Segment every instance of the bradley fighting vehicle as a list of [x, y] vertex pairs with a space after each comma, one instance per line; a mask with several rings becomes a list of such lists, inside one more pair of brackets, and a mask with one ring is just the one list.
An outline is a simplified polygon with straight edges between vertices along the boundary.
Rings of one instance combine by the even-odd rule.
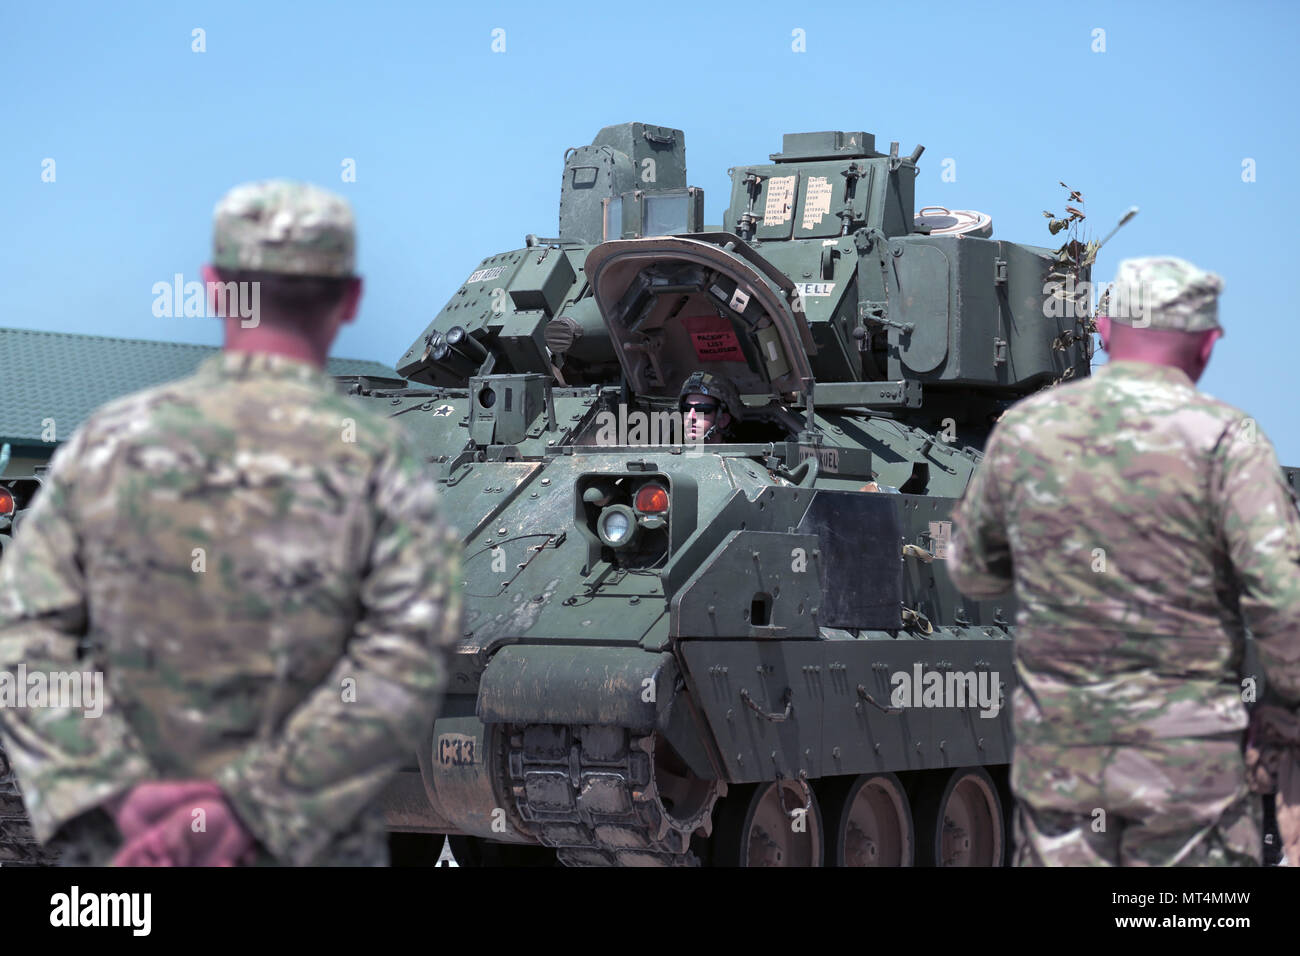
[[[350, 390], [406, 421], [442, 482], [445, 507], [464, 535], [464, 636], [453, 652], [445, 701], [424, 746], [384, 797], [392, 830], [448, 834], [461, 863], [800, 865], [997, 865], [1008, 852], [1012, 600], [966, 600], [944, 573], [950, 510], [969, 479], [993, 420], [1017, 397], [1089, 370], [1090, 340], [1079, 318], [1053, 318], [1043, 290], [1056, 261], [1051, 250], [993, 240], [987, 216], [914, 213], [917, 150], [881, 153], [866, 132], [792, 133], [769, 162], [736, 167], [722, 225], [704, 224], [702, 191], [687, 184], [682, 131], [624, 123], [565, 153], [558, 234], [482, 260], [397, 364], [406, 381], [351, 379]], [[745, 405], [723, 444], [683, 444], [678, 400], [681, 383], [696, 370], [727, 376]], [[40, 862], [11, 776], [0, 752], [0, 863]], [[6, 483], [0, 516], [22, 507], [37, 483]]]
[[[565, 154], [558, 234], [483, 259], [397, 364], [416, 387], [359, 379], [352, 390], [405, 421], [442, 481], [445, 506], [464, 537], [464, 633], [453, 655], [445, 703], [417, 760], [385, 795], [393, 830], [450, 834], [461, 862], [520, 862], [541, 854], [569, 865], [994, 865], [1008, 854], [1012, 600], [972, 601], [955, 591], [944, 568], [952, 506], [969, 481], [992, 423], [1018, 397], [1089, 370], [1091, 347], [1082, 316], [1055, 318], [1043, 292], [1056, 258], [1051, 250], [992, 239], [989, 219], [975, 214], [916, 215], [913, 192], [921, 150], [880, 152], [866, 132], [791, 133], [768, 162], [734, 167], [722, 225], [705, 225], [703, 192], [687, 183], [682, 131], [634, 123], [609, 127]], [[722, 444], [688, 445], [672, 430], [683, 380], [700, 370], [729, 377], [743, 397], [743, 413]]]

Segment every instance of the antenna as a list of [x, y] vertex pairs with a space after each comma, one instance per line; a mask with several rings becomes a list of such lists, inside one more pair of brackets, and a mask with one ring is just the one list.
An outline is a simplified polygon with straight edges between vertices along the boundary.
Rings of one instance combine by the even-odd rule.
[[1126, 211], [1117, 224], [1098, 246], [1097, 251], [1099, 254], [1101, 248], [1115, 235], [1118, 230], [1134, 218], [1139, 213], [1139, 207], [1133, 206]]

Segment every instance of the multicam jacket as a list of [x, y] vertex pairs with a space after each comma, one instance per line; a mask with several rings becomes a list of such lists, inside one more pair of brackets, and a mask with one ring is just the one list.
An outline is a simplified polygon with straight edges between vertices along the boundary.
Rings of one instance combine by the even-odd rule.
[[1300, 697], [1300, 519], [1271, 445], [1252, 418], [1198, 391], [1183, 371], [1145, 363], [1121, 361], [1106, 365], [1089, 378], [1035, 395], [1010, 409], [991, 434], [982, 463], [954, 514], [949, 567], [956, 585], [969, 596], [988, 597], [1014, 588], [1019, 605], [1016, 641], [1018, 687], [1012, 699], [1017, 741], [1042, 744], [1140, 743], [1147, 739], [1207, 735], [1245, 728], [1245, 704], [1260, 676], [1241, 674], [1246, 628], [1256, 638], [1268, 695], [1293, 707]]
[[[98, 718], [70, 705], [0, 709], [0, 736], [21, 784], [38, 838], [45, 842], [64, 824], [147, 778], [216, 779], [266, 855], [290, 864], [336, 862], [343, 845], [354, 860], [358, 832], [382, 845], [384, 828], [375, 825], [374, 799], [429, 728], [444, 684], [445, 650], [458, 634], [458, 544], [439, 513], [437, 491], [399, 425], [337, 392], [330, 377], [314, 366], [269, 355], [228, 352], [205, 361], [193, 376], [115, 401], [96, 412], [54, 457], [46, 485], [0, 563], [0, 671], [57, 672], [94, 669], [103, 673], [107, 702]], [[385, 846], [369, 847], [386, 860]]]

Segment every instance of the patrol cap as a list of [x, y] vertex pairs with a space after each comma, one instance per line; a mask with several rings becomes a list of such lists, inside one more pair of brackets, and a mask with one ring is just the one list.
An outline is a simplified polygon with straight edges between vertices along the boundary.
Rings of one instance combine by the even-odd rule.
[[1218, 321], [1218, 296], [1223, 284], [1219, 275], [1201, 270], [1185, 260], [1172, 257], [1143, 257], [1123, 260], [1119, 265], [1111, 294], [1109, 320], [1134, 327], [1194, 332], [1222, 329]]
[[354, 275], [355, 253], [354, 215], [347, 200], [310, 184], [280, 179], [238, 185], [217, 202], [214, 210], [213, 265], [220, 269], [251, 270], [305, 277], [348, 278]]

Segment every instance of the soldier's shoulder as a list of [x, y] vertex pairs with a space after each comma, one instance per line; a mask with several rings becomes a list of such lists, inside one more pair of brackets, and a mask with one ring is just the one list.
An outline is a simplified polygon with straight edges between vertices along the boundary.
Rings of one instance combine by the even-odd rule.
[[1280, 466], [1275, 447], [1257, 419], [1247, 412], [1204, 392], [1197, 391], [1198, 401], [1194, 409], [1202, 416], [1199, 421], [1204, 442], [1211, 454], [1222, 460], [1251, 460], [1255, 465]]
[[375, 402], [335, 390], [323, 400], [341, 420], [350, 419], [355, 422], [357, 438], [382, 448], [393, 448], [403, 452], [409, 452], [413, 437], [404, 421], [374, 406]]
[[378, 457], [386, 449], [408, 450], [412, 438], [403, 423], [359, 398], [343, 393], [331, 383], [284, 379], [260, 379], [252, 397], [241, 380], [216, 378], [199, 372], [113, 399], [92, 412], [77, 430], [75, 444], [83, 450], [131, 444], [135, 438], [154, 442], [162, 434], [193, 437], [187, 423], [256, 434], [263, 414], [275, 418], [288, 414], [304, 425], [310, 423], [328, 434], [347, 432], [349, 444], [371, 457]]
[[1192, 397], [1187, 403], [1188, 407], [1202, 414], [1227, 424], [1234, 424], [1247, 420], [1253, 420], [1252, 416], [1243, 410], [1219, 399], [1209, 393], [1194, 388], [1190, 389]]
[[[1119, 363], [1124, 372], [1110, 375], [1099, 375], [1095, 377], [1099, 389], [1120, 395], [1124, 401], [1145, 413], [1165, 415], [1188, 415], [1228, 422], [1243, 418], [1243, 412], [1199, 389], [1191, 379], [1174, 369], [1124, 362]], [[1133, 369], [1144, 369], [1140, 374]]]
[[1046, 389], [1020, 401], [1005, 412], [1000, 421], [1009, 425], [1042, 423], [1055, 420], [1068, 420], [1083, 416], [1091, 418], [1095, 415], [1094, 405], [1099, 393], [1124, 392], [1125, 401], [1151, 418], [1177, 419], [1188, 428], [1217, 433], [1250, 417], [1243, 411], [1199, 389], [1187, 378], [1094, 375]]
[[[323, 435], [343, 435], [345, 444], [364, 457], [375, 460], [393, 455], [410, 457], [413, 438], [405, 419], [392, 416], [388, 402], [346, 394], [328, 375], [307, 378], [258, 379], [255, 396], [248, 399], [267, 409], [267, 414], [281, 416], [290, 408], [295, 419], [314, 426]], [[222, 401], [204, 401], [204, 408], [215, 414], [221, 414]]]
[[145, 431], [153, 417], [162, 411], [186, 404], [194, 393], [194, 375], [166, 382], [112, 399], [91, 412], [78, 429], [86, 438], [100, 438], [126, 431]]
[[1201, 390], [1190, 384], [1178, 394], [1177, 400], [1152, 411], [1152, 420], [1163, 419], [1162, 431], [1179, 435], [1189, 444], [1207, 454], [1212, 454], [1234, 444], [1237, 437], [1242, 437], [1252, 443], [1261, 440], [1267, 445], [1267, 440], [1257, 422], [1248, 413]]
[[[158, 418], [165, 410], [182, 408], [190, 400], [186, 388], [188, 377], [170, 381], [115, 398], [95, 408], [71, 432], [60, 435], [60, 443], [50, 461], [51, 472], [68, 476], [84, 471], [98, 471], [145, 438], [158, 434]], [[62, 423], [56, 421], [56, 429], [62, 430]]]

